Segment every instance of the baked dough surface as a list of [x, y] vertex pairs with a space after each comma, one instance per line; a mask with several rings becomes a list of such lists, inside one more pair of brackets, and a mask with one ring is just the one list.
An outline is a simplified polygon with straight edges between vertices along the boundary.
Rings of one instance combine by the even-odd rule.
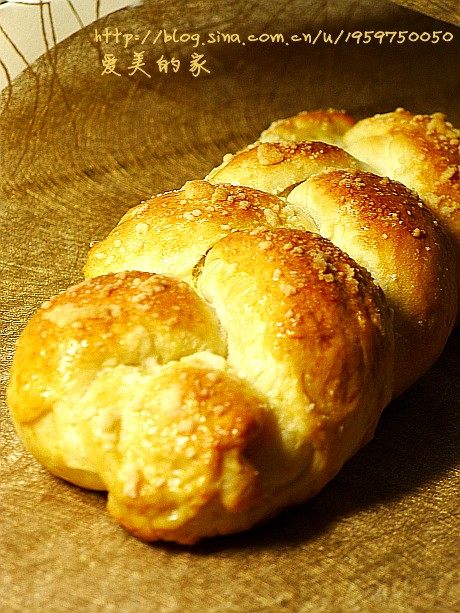
[[272, 124], [255, 143], [228, 157], [203, 180], [188, 181], [180, 190], [157, 195], [128, 211], [107, 237], [91, 247], [84, 271], [87, 279], [46, 302], [28, 323], [18, 341], [8, 389], [8, 402], [16, 429], [27, 447], [52, 473], [83, 487], [108, 491], [108, 511], [133, 534], [147, 541], [161, 539], [192, 545], [203, 537], [242, 531], [317, 493], [372, 436], [383, 408], [429, 369], [443, 348], [458, 315], [459, 247], [459, 133], [439, 114], [424, 117], [400, 110], [355, 123], [346, 113], [335, 110], [308, 112]]

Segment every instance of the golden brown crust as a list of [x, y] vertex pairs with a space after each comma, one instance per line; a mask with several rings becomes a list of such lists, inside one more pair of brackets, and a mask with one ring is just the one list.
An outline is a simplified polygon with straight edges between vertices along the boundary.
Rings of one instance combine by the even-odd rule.
[[[382, 292], [373, 282], [369, 274], [330, 242], [315, 234], [288, 229], [262, 230], [238, 232], [217, 243], [207, 256], [198, 287], [214, 308], [227, 333], [228, 361], [242, 377], [255, 378], [257, 387], [273, 401], [283, 406], [283, 417], [293, 430], [296, 419], [305, 420], [296, 408], [301, 398], [308, 399], [309, 410], [316, 415], [330, 415], [331, 420], [342, 421], [363, 391], [362, 377], [369, 376], [369, 361], [363, 357], [368, 343], [375, 341], [374, 334], [385, 337], [388, 315]], [[241, 312], [251, 321], [259, 323], [251, 327], [241, 326]], [[297, 447], [292, 440], [289, 449], [293, 450]], [[349, 369], [348, 375], [343, 378], [343, 369]], [[277, 364], [283, 370], [275, 375]], [[290, 397], [294, 408], [290, 414]], [[346, 387], [342, 385], [342, 379], [347, 381]], [[264, 388], [265, 377], [268, 385]]]
[[84, 282], [45, 303], [28, 324], [18, 342], [8, 390], [8, 401], [17, 427], [31, 452], [54, 473], [84, 486], [104, 488], [89, 456], [81, 442], [79, 407], [83, 397], [101, 371], [114, 369], [121, 364], [136, 367], [151, 368], [196, 352], [209, 351], [225, 356], [225, 339], [213, 312], [185, 283], [161, 276], [142, 273], [120, 273]]
[[353, 150], [359, 159], [365, 159], [382, 173], [387, 172], [405, 184], [417, 191], [422, 195], [430, 193], [451, 198], [455, 201], [460, 202], [459, 168], [460, 162], [460, 130], [455, 129], [441, 112], [430, 115], [413, 114], [401, 108], [394, 112], [374, 116], [358, 122], [346, 135], [345, 142], [347, 149]]
[[122, 525], [144, 540], [165, 539], [190, 544], [202, 537], [245, 529], [286, 505], [300, 501], [318, 491], [340, 468], [345, 460], [371, 436], [380, 412], [391, 397], [393, 341], [390, 315], [381, 292], [363, 270], [324, 238], [297, 230], [259, 228], [231, 233], [213, 245], [199, 270], [198, 285], [211, 307], [184, 282], [143, 272], [111, 274], [86, 281], [50, 301], [32, 318], [18, 343], [9, 391], [9, 404], [18, 429], [29, 449], [54, 473], [82, 485], [109, 490], [108, 509]]
[[368, 270], [384, 291], [390, 305], [395, 311], [396, 356], [395, 361], [395, 396], [400, 394], [424, 373], [439, 355], [450, 333], [455, 320], [457, 305], [453, 250], [443, 230], [415, 193], [397, 182], [365, 172], [332, 171], [314, 176], [294, 190], [288, 199], [298, 207], [305, 207], [316, 223], [320, 233], [331, 240]]
[[438, 113], [431, 115], [413, 114], [403, 109], [398, 109], [394, 112], [375, 116], [360, 121], [345, 135], [344, 142], [348, 151], [374, 168], [379, 173], [401, 182], [419, 193], [426, 205], [443, 225], [454, 245], [457, 264], [458, 285], [460, 289], [460, 130], [455, 129], [446, 119], [445, 115]]
[[365, 167], [360, 162], [338, 147], [320, 142], [312, 141], [310, 142], [274, 142], [256, 143], [230, 157], [225, 157], [223, 163], [208, 175], [207, 180], [213, 183], [229, 183], [251, 187], [276, 195], [284, 194], [287, 189], [319, 172], [330, 169], [355, 169]]
[[[208, 526], [201, 524], [194, 531], [187, 525], [216, 504], [231, 526], [231, 516], [243, 513], [259, 502], [260, 488], [258, 472], [245, 456], [245, 450], [260, 431], [266, 406], [245, 382], [228, 373], [199, 364], [197, 359], [195, 364], [185, 362], [171, 363], [141, 382], [143, 392], [130, 401], [127, 397], [132, 391], [121, 388], [114, 396], [114, 407], [121, 410], [121, 417], [130, 427], [123, 426], [119, 435], [115, 440], [111, 433], [93, 431], [90, 435], [98, 466], [109, 491], [108, 510], [128, 529], [144, 540], [173, 539], [183, 543], [193, 543], [204, 534], [213, 535], [216, 529], [212, 523]], [[105, 421], [104, 410], [112, 417], [114, 408], [102, 407], [97, 419]]]
[[123, 270], [142, 270], [171, 275], [188, 281], [192, 280], [194, 267], [213, 244], [226, 235], [240, 229], [250, 229], [262, 226], [275, 227], [282, 225], [285, 202], [272, 195], [255, 190], [245, 189], [230, 185], [212, 185], [208, 182], [196, 180], [189, 182], [180, 190], [156, 196], [129, 210], [105, 240], [95, 244], [90, 251], [84, 270], [86, 278]]
[[291, 117], [275, 121], [265, 130], [261, 134], [259, 138], [260, 142], [294, 141], [320, 141], [329, 144], [342, 146], [343, 136], [353, 125], [355, 121], [349, 114], [342, 110], [328, 109], [326, 110], [304, 111]]
[[[91, 279], [48, 301], [29, 323], [18, 341], [7, 397], [15, 424], [28, 449], [55, 474], [86, 487], [108, 490], [108, 510], [128, 530], [143, 539], [194, 543], [202, 537], [244, 530], [288, 505], [302, 501], [319, 491], [372, 435], [383, 407], [427, 369], [439, 353], [452, 327], [457, 302], [450, 242], [416, 195], [399, 183], [363, 171], [365, 166], [337, 147], [319, 142], [275, 143], [258, 143], [231, 157], [209, 177], [225, 184], [191, 180], [180, 190], [156, 196], [129, 211], [106, 239], [92, 248], [84, 272]], [[354, 121], [341, 112], [304, 113], [271, 126], [267, 138], [315, 128], [328, 137], [341, 139]], [[439, 137], [425, 156], [435, 159], [446, 140]], [[436, 184], [455, 185], [455, 174], [447, 170]], [[441, 132], [436, 116], [429, 130]], [[289, 201], [256, 189], [289, 196]]]

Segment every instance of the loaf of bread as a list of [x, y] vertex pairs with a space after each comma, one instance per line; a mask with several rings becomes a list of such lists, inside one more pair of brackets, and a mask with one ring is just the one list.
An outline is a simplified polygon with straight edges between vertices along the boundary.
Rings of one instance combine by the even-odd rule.
[[[157, 195], [128, 211], [108, 237], [92, 246], [84, 270], [86, 280], [46, 302], [29, 321], [19, 339], [10, 377], [8, 400], [13, 421], [27, 449], [54, 474], [86, 488], [108, 490], [108, 511], [133, 534], [144, 540], [170, 540], [189, 545], [206, 536], [242, 531], [317, 493], [372, 436], [383, 408], [428, 370], [442, 350], [457, 317], [458, 199], [458, 170], [436, 178], [435, 171], [450, 154], [455, 161], [455, 130], [439, 115], [419, 121], [405, 111], [357, 122], [341, 111], [309, 111], [271, 125], [253, 145], [228, 157], [203, 180], [190, 180], [179, 190]], [[397, 135], [399, 167], [385, 148], [390, 135], [373, 145], [386, 153], [366, 153], [374, 122], [376, 138], [404, 120], [409, 134], [413, 122], [419, 130], [420, 164], [419, 176], [432, 183], [420, 184], [399, 169], [413, 166], [413, 153]], [[449, 133], [449, 145], [431, 146], [441, 128]], [[378, 167], [386, 155], [395, 166]]]

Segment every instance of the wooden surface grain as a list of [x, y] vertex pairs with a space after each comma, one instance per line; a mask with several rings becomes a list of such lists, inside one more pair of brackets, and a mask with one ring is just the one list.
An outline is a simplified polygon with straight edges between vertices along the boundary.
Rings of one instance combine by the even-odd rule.
[[[197, 611], [452, 612], [457, 609], [458, 411], [460, 404], [460, 334], [453, 335], [439, 361], [424, 378], [385, 412], [373, 441], [345, 466], [337, 478], [315, 499], [246, 534], [207, 541], [193, 549], [141, 543], [113, 523], [104, 511], [105, 496], [76, 488], [49, 475], [25, 451], [15, 435], [3, 398], [15, 340], [27, 319], [41, 301], [79, 279], [89, 242], [103, 236], [129, 207], [154, 193], [181, 186], [187, 179], [201, 177], [225, 154], [251, 141], [274, 119], [317, 107], [344, 107], [359, 117], [404, 106], [418, 112], [442, 111], [460, 125], [458, 60], [459, 30], [389, 3], [304, 1], [215, 3], [211, 1], [174, 3], [159, 0], [123, 10], [74, 35], [42, 58], [2, 94], [0, 118], [0, 201], [2, 326], [0, 511], [2, 518], [0, 592], [4, 611]], [[434, 44], [344, 44], [295, 45], [222, 43], [195, 48], [192, 41], [160, 43], [145, 48], [94, 41], [94, 27], [141, 34], [163, 28], [185, 32], [283, 33], [371, 30], [454, 31], [454, 41]], [[192, 53], [202, 53], [210, 72], [194, 77], [188, 69]], [[158, 73], [160, 57], [182, 61], [179, 72]], [[134, 51], [144, 51], [145, 71], [129, 75]], [[120, 76], [103, 74], [102, 58], [113, 53]]]
[[460, 4], [459, 0], [393, 0], [396, 4], [425, 14], [430, 16], [456, 25], [460, 25]]

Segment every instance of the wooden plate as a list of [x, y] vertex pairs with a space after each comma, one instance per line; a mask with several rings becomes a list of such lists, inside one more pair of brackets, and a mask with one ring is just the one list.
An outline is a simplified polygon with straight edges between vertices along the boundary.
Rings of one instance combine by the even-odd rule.
[[[458, 63], [460, 35], [457, 28], [385, 3], [303, 1], [215, 3], [211, 1], [168, 3], [162, 0], [124, 9], [82, 30], [53, 49], [3, 92], [0, 120], [0, 205], [3, 321], [2, 382], [4, 388], [15, 341], [27, 318], [42, 300], [79, 279], [89, 242], [105, 235], [126, 209], [154, 193], [181, 186], [187, 179], [204, 176], [225, 154], [251, 141], [274, 119], [317, 107], [344, 107], [358, 117], [403, 106], [418, 112], [445, 111], [454, 123], [460, 124]], [[165, 611], [454, 611], [455, 414], [459, 404], [459, 334], [451, 339], [439, 362], [419, 383], [386, 411], [373, 442], [347, 464], [338, 477], [314, 500], [249, 533], [205, 542], [194, 549], [142, 544], [116, 526], [104, 512], [105, 496], [77, 489], [48, 475], [23, 449], [15, 435], [2, 399], [2, 443], [0, 499], [3, 574], [0, 581], [4, 610]], [[451, 32], [438, 42], [369, 42], [347, 32], [369, 31]], [[292, 42], [292, 34], [318, 36], [317, 42]], [[195, 53], [202, 68], [195, 77], [190, 65]], [[250, 42], [247, 37], [264, 35], [265, 42]], [[159, 70], [161, 60], [169, 61], [167, 73]], [[285, 43], [269, 39], [282, 32]], [[112, 66], [118, 74], [101, 74]], [[107, 42], [98, 38], [108, 28]], [[221, 33], [233, 34], [233, 40], [225, 40]]]

